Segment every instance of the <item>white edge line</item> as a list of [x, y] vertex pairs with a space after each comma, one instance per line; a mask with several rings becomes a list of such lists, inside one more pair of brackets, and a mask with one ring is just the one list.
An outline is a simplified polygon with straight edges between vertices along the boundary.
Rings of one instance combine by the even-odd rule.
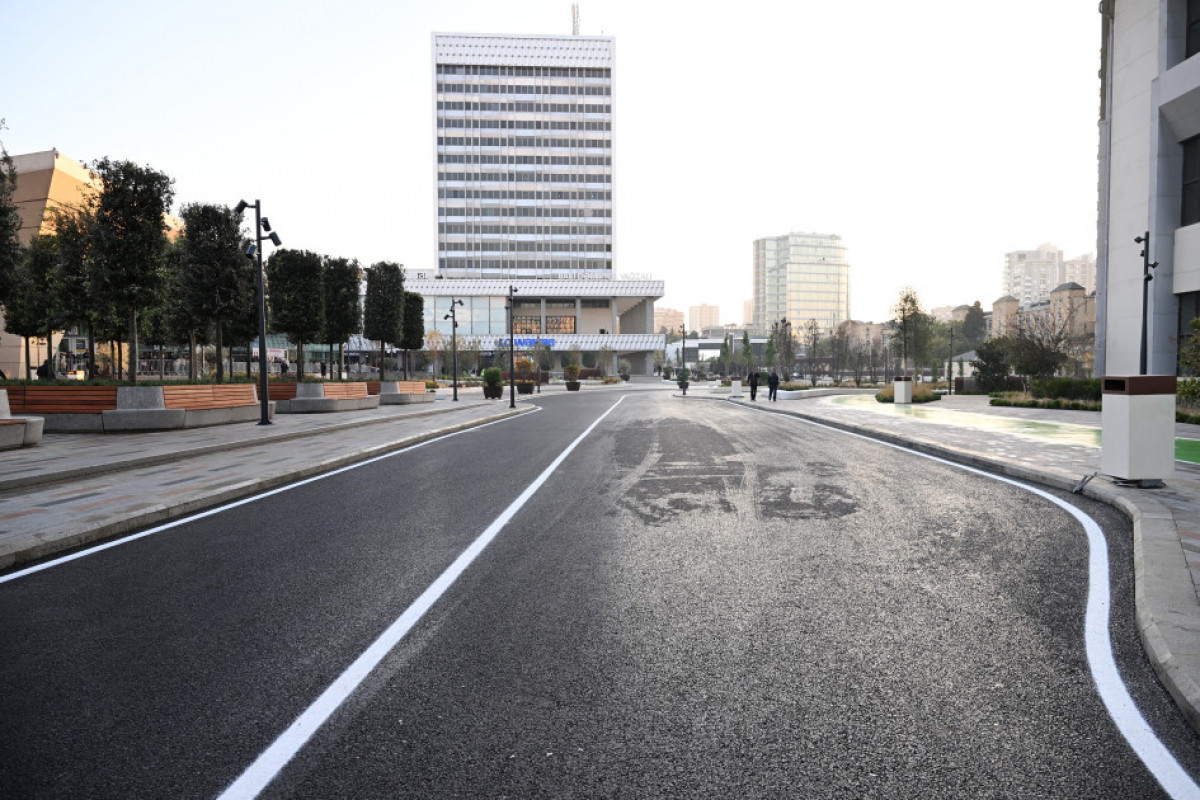
[[1200, 787], [1182, 767], [1146, 722], [1122, 681], [1116, 665], [1109, 633], [1110, 599], [1107, 543], [1100, 527], [1092, 518], [1074, 506], [1042, 490], [1009, 478], [899, 445], [790, 414], [750, 408], [757, 411], [787, 418], [905, 452], [1013, 486], [1033, 493], [1063, 508], [1083, 526], [1089, 546], [1089, 588], [1085, 616], [1085, 648], [1090, 670], [1098, 692], [1113, 722], [1139, 758], [1168, 794], [1177, 800], [1200, 799]]
[[370, 646], [219, 796], [217, 800], [231, 800], [257, 797], [270, 783], [311, 737], [437, 601], [584, 439], [628, 396], [623, 395], [574, 440]]
[[[386, 459], [453, 437], [469, 433], [490, 426], [520, 418], [523, 413], [484, 423], [461, 430], [451, 432], [380, 455], [237, 500], [173, 520], [129, 536], [125, 536], [1, 576], [0, 580], [2, 584], [112, 548], [127, 544], [146, 537], [250, 503]], [[535, 413], [542, 409], [538, 406], [532, 406], [533, 412], [526, 413]]]

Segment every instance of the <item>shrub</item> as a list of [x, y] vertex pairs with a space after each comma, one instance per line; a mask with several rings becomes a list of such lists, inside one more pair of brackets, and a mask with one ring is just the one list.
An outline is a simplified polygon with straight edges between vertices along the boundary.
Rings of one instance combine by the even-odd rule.
[[491, 387], [498, 387], [502, 385], [502, 371], [497, 367], [491, 367], [484, 369], [483, 374], [484, 384]]
[[1040, 399], [1083, 400], [1099, 402], [1101, 398], [1101, 384], [1100, 379], [1053, 378], [1033, 381], [1031, 394], [1033, 398]]
[[567, 381], [579, 381], [580, 365], [571, 362], [564, 367], [564, 376]]

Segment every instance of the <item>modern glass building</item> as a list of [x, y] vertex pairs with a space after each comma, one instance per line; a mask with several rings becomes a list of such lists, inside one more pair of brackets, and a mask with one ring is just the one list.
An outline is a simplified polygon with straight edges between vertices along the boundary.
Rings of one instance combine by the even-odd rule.
[[831, 234], [792, 233], [783, 236], [758, 239], [754, 243], [754, 327], [768, 331], [772, 323], [784, 318], [788, 319], [796, 330], [815, 318], [823, 331], [830, 331], [843, 321], [850, 319], [849, 270], [846, 247], [840, 236]]
[[471, 34], [433, 34], [433, 47], [438, 221], [435, 264], [445, 278], [611, 278], [613, 267], [613, 138], [614, 38], [608, 37]]

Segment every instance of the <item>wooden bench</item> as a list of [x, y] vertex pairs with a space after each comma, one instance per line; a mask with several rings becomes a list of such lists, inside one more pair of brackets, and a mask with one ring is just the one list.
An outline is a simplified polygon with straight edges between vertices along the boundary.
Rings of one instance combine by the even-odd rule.
[[107, 410], [114, 410], [117, 406], [117, 386], [49, 386], [45, 387], [31, 386], [20, 386], [7, 388], [11, 413], [17, 414], [97, 414]]
[[255, 388], [252, 384], [223, 384], [221, 385], [198, 385], [164, 386], [163, 390], [165, 407], [192, 410], [201, 410], [227, 408], [258, 404]]
[[353, 382], [349, 383], [323, 383], [324, 397], [331, 398], [344, 399], [366, 397], [368, 396], [368, 388], [366, 382]]
[[287, 401], [295, 398], [297, 383], [293, 381], [280, 381], [278, 382], [269, 382], [268, 387], [268, 399], [275, 401]]

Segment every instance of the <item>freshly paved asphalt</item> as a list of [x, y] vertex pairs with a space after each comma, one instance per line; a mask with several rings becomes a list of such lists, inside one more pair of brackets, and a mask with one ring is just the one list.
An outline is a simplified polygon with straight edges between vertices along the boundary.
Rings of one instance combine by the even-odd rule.
[[[1087, 576], [1078, 533], [1059, 511], [1006, 487], [788, 418], [661, 392], [638, 392], [595, 431], [267, 791], [282, 796], [1161, 796], [1114, 731], [1093, 692], [1078, 639]], [[559, 451], [622, 393], [598, 391], [545, 397], [545, 410], [423, 447], [0, 586], [0, 648], [10, 655], [3, 667], [0, 742], [17, 796], [211, 796], [221, 790]], [[1110, 534], [1117, 660], [1143, 712], [1194, 775], [1200, 747], [1153, 675], [1137, 641], [1132, 564], [1136, 542], [1122, 514], [1076, 496]], [[431, 416], [399, 438], [379, 423], [370, 446], [394, 450], [405, 440], [476, 421], [501, 409], [464, 398], [464, 408]], [[142, 496], [159, 468], [91, 475], [99, 497]], [[352, 433], [344, 428], [319, 437], [271, 480], [327, 451]], [[834, 421], [849, 410], [816, 399], [775, 406]], [[246, 445], [196, 458], [228, 458], [234, 471], [261, 461]], [[26, 514], [7, 518], [0, 542], [35, 530]], [[42, 491], [70, 491], [50, 474]], [[305, 439], [271, 445], [279, 455]], [[987, 444], [974, 434], [970, 457]]]

